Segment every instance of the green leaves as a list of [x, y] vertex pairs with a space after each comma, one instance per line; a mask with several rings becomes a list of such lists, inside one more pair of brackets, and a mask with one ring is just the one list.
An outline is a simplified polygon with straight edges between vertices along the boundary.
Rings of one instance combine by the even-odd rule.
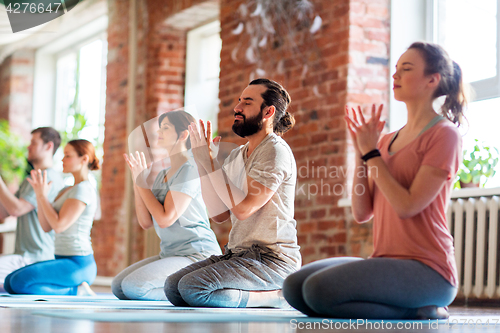
[[0, 174], [6, 183], [10, 183], [21, 180], [24, 178], [27, 166], [26, 155], [26, 147], [20, 136], [15, 134], [10, 131], [8, 121], [6, 120], [0, 120]]
[[475, 145], [471, 151], [464, 150], [463, 155], [463, 161], [457, 173], [457, 180], [454, 187], [456, 188], [460, 188], [459, 181], [463, 183], [478, 183], [483, 187], [487, 181], [487, 179], [495, 175], [495, 168], [499, 161], [499, 152], [497, 148], [488, 146], [483, 142], [479, 142], [479, 140], [475, 139]]
[[69, 141], [80, 138], [79, 136], [80, 132], [84, 129], [87, 124], [87, 119], [84, 114], [81, 110], [81, 105], [79, 95], [80, 86], [79, 82], [80, 74], [80, 53], [78, 53], [77, 58], [77, 65], [75, 75], [75, 83], [76, 81], [75, 94], [72, 102], [70, 106], [69, 104], [67, 126], [65, 131], [61, 133], [62, 137], [62, 144], [63, 148]]

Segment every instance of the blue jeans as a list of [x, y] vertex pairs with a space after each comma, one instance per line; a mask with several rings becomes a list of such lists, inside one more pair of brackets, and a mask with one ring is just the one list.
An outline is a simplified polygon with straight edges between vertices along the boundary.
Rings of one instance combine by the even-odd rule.
[[6, 277], [4, 287], [7, 292], [11, 294], [61, 295], [76, 295], [78, 286], [84, 282], [91, 284], [94, 280], [97, 274], [97, 269], [93, 254], [85, 256], [62, 256], [56, 255], [54, 260], [43, 261], [26, 266], [13, 272]]
[[171, 303], [178, 306], [223, 307], [246, 307], [251, 291], [263, 291], [278, 290], [282, 288], [285, 277], [295, 270], [292, 266], [277, 257], [275, 253], [268, 249], [253, 245], [250, 250], [234, 253], [229, 250], [222, 256], [212, 256], [205, 260], [195, 263], [172, 274], [166, 280], [164, 289], [166, 296]]
[[288, 303], [298, 310], [310, 316], [358, 319], [412, 319], [416, 318], [418, 308], [431, 305], [441, 307], [448, 306], [455, 298], [457, 289], [438, 273], [427, 265], [415, 260], [405, 260], [389, 258], [373, 258], [364, 260], [360, 258], [343, 257], [320, 260], [304, 266], [297, 272], [289, 276], [285, 281], [283, 287], [283, 294]]

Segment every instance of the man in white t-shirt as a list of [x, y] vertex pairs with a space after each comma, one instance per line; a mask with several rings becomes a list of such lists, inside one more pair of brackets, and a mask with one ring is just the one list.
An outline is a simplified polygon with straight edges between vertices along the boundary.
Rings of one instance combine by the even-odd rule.
[[[25, 178], [21, 184], [16, 194], [12, 194], [8, 189], [2, 178], [0, 176], [0, 219], [10, 216], [17, 216], [15, 248], [14, 254], [0, 256], [0, 286], [2, 286], [7, 275], [16, 270], [30, 264], [40, 261], [54, 259], [54, 232], [45, 233], [38, 222], [36, 197], [32, 187]], [[54, 155], [61, 142], [60, 134], [54, 129], [50, 127], [41, 127], [31, 131], [31, 140], [28, 149], [28, 160], [35, 169], [47, 170], [48, 181], [52, 183], [48, 196], [51, 202], [64, 186], [60, 173], [52, 169]]]
[[286, 110], [291, 100], [285, 89], [276, 82], [266, 79], [258, 79], [251, 82], [241, 95], [234, 111], [233, 132], [249, 141], [245, 144], [233, 150], [221, 165], [211, 154], [215, 155], [211, 140], [211, 124], [207, 123], [208, 131], [205, 136], [204, 122], [200, 122], [200, 130], [196, 124], [190, 125], [190, 135], [195, 159], [201, 179], [203, 198], [212, 219], [217, 222], [231, 220], [232, 226], [225, 254], [221, 256], [213, 256], [208, 259], [191, 265], [169, 276], [165, 284], [166, 297], [175, 305], [182, 306], [227, 307], [276, 307], [287, 306], [280, 293], [284, 279], [301, 266], [301, 258], [296, 233], [296, 222], [294, 218], [294, 202], [297, 173], [295, 160], [290, 147], [280, 136], [294, 126], [293, 116]]

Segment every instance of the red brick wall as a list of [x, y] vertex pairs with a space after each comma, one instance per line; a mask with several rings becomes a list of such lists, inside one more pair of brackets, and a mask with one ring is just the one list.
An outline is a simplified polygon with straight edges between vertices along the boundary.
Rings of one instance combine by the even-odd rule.
[[181, 30], [177, 30], [171, 27], [163, 25], [159, 25], [149, 38], [150, 43], [148, 47], [148, 66], [147, 71], [148, 75], [147, 96], [147, 117], [152, 118], [162, 113], [176, 109], [184, 106], [185, 67], [186, 51], [186, 32]]

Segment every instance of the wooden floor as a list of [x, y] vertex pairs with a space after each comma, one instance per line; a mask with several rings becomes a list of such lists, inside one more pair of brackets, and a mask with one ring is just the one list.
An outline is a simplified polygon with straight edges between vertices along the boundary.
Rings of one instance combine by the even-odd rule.
[[[150, 333], [162, 332], [189, 333], [197, 332], [216, 333], [224, 332], [239, 333], [264, 333], [313, 332], [352, 331], [361, 332], [384, 332], [388, 331], [401, 332], [500, 332], [500, 307], [472, 307], [454, 306], [450, 307], [450, 316], [449, 324], [424, 321], [414, 322], [381, 322], [361, 323], [333, 322], [326, 320], [319, 322], [286, 322], [230, 322], [231, 315], [238, 314], [234, 309], [217, 311], [227, 311], [228, 322], [217, 323], [199, 322], [184, 323], [160, 322], [103, 322], [75, 319], [65, 319], [35, 314], [36, 309], [5, 308], [0, 306], [0, 333], [17, 333], [21, 332], [38, 333], [52, 332], [57, 333], [102, 333], [106, 332], [119, 333], [135, 333], [139, 332]], [[133, 310], [83, 309], [78, 311], [94, 313], [110, 311], [133, 315], [137, 316], [138, 313], [159, 313], [176, 312], [172, 310]], [[60, 309], [54, 311], [65, 311]]]

